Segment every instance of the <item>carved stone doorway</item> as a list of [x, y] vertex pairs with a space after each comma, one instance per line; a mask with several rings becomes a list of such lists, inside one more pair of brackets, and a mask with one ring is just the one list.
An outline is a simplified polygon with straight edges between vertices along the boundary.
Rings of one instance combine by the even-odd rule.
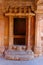
[[[21, 13], [15, 14], [14, 13], [6, 13], [6, 16], [8, 16], [9, 17], [9, 48], [15, 47], [14, 48], [19, 48], [19, 51], [20, 49], [23, 50], [24, 47], [26, 49], [28, 50], [31, 49], [34, 50], [34, 44], [35, 44], [35, 15], [31, 13], [31, 14], [29, 13], [29, 14], [22, 13], [22, 14]], [[21, 27], [20, 31], [18, 31], [20, 27]], [[15, 34], [15, 28], [16, 28], [16, 34]], [[14, 43], [16, 42], [17, 43], [17, 45], [15, 44]], [[17, 25], [19, 26], [16, 28]], [[19, 21], [17, 22], [17, 21]], [[19, 24], [18, 23], [19, 22]], [[22, 25], [24, 25], [22, 26]], [[20, 34], [22, 34], [20, 35]], [[23, 42], [21, 43], [21, 42]], [[24, 26], [24, 27], [23, 26]], [[23, 27], [23, 28], [22, 27]], [[18, 28], [18, 29], [17, 28]], [[21, 32], [20, 32], [21, 31]], [[18, 33], [17, 32], [18, 32]], [[17, 35], [16, 35], [17, 34]], [[15, 38], [15, 39], [14, 39]], [[20, 44], [19, 44], [20, 43]], [[22, 44], [23, 43], [23, 44]]]
[[[19, 17], [15, 16], [17, 17], [11, 17], [11, 20], [8, 22], [10, 22], [9, 27], [10, 25], [9, 31], [9, 35], [11, 35], [10, 38], [9, 42], [10, 40], [9, 44], [10, 48], [12, 45], [12, 47], [17, 49], [17, 51], [19, 47], [19, 50], [23, 50], [23, 47], [25, 51], [26, 48], [28, 43], [27, 39], [28, 41], [28, 20], [27, 22], [28, 18], [25, 16], [17, 16]], [[11, 42], [11, 40], [12, 40], [12, 41]], [[10, 44], [11, 44], [11, 45], [10, 46]]]

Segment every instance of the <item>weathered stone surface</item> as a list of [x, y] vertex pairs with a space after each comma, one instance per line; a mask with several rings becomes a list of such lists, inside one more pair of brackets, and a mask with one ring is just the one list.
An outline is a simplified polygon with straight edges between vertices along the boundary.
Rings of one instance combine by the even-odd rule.
[[27, 51], [16, 51], [12, 50], [8, 50], [6, 51], [5, 52], [5, 58], [11, 60], [29, 60], [34, 59], [34, 54], [31, 50]]
[[[12, 23], [9, 23], [11, 21], [12, 22], [12, 19], [11, 19], [12, 17], [11, 18], [10, 17], [8, 18], [7, 16], [5, 16], [5, 14], [8, 10], [10, 6], [12, 10], [13, 7], [16, 7], [19, 6], [20, 7], [22, 6], [23, 7], [23, 6], [31, 6], [32, 10], [34, 10], [34, 5], [33, 3], [32, 0], [31, 1], [29, 0], [29, 2], [28, 1], [26, 1], [25, 2], [23, 0], [19, 2], [14, 0], [0, 0], [0, 54], [3, 55], [4, 50], [5, 51], [5, 58], [8, 58], [8, 59], [16, 59], [16, 60], [21, 60], [22, 59], [24, 60], [24, 59], [28, 59], [28, 60], [34, 58], [34, 53], [32, 53], [32, 51], [30, 52], [30, 50], [29, 51], [24, 51], [26, 49], [23, 47], [22, 48], [21, 47], [19, 48], [19, 47], [16, 48], [16, 50], [19, 50], [18, 53], [17, 53], [17, 51], [9, 50], [8, 51], [5, 51], [6, 46], [8, 48], [8, 47], [11, 47], [12, 48], [13, 45], [13, 40], [12, 40], [13, 38], [11, 38], [12, 37], [12, 33], [13, 31], [12, 31], [13, 29], [12, 28], [13, 27]], [[38, 10], [42, 11], [40, 15], [40, 12], [38, 11], [38, 13], [36, 13], [36, 23], [35, 23], [35, 26], [36, 26], [35, 29], [37, 30], [35, 31], [36, 34], [35, 34], [35, 38], [36, 40], [34, 45], [36, 45], [34, 46], [36, 48], [34, 49], [35, 50], [35, 54], [37, 54], [37, 56], [41, 55], [43, 51], [43, 14], [42, 14], [43, 13], [43, 4], [42, 3], [43, 3], [43, 1], [42, 0], [39, 0], [39, 3], [40, 5], [37, 5], [37, 8]], [[33, 44], [31, 44], [31, 46], [29, 44], [27, 45], [29, 49], [29, 47], [32, 47]], [[28, 41], [30, 40], [28, 39]], [[16, 55], [16, 53], [18, 54]], [[19, 54], [20, 52], [21, 54]], [[12, 13], [12, 12], [9, 12]], [[9, 18], [10, 18], [10, 21]], [[9, 30], [9, 29], [11, 29]], [[29, 35], [30, 36], [30, 34]], [[21, 52], [23, 52], [21, 53]], [[13, 54], [13, 53], [15, 53]], [[14, 2], [15, 1], [15, 2]], [[42, 5], [41, 4], [42, 4]], [[11, 28], [10, 27], [11, 27]], [[33, 39], [33, 38], [32, 38]], [[30, 42], [29, 42], [30, 43]], [[20, 50], [19, 50], [20, 49]], [[11, 51], [11, 52], [10, 52]], [[9, 54], [10, 53], [10, 54]], [[22, 54], [23, 53], [23, 54]], [[23, 57], [24, 56], [24, 57]]]

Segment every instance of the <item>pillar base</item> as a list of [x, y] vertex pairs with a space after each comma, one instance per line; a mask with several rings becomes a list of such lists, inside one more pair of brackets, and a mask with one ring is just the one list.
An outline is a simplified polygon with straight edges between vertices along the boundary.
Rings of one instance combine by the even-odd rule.
[[5, 52], [5, 47], [3, 46], [1, 46], [0, 49], [0, 57], [3, 56], [4, 50]]
[[34, 51], [36, 58], [38, 56], [42, 56], [42, 51], [41, 47], [35, 47]]

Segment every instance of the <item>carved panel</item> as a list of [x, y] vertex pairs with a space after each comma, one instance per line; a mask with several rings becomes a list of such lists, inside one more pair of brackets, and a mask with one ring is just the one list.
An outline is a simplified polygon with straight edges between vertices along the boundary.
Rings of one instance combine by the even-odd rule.
[[23, 6], [21, 7], [26, 6], [31, 6], [32, 10], [34, 10], [34, 3], [31, 1], [33, 0], [29, 1], [25, 0], [27, 1], [23, 1], [19, 0], [21, 1], [9, 0], [3, 0], [2, 4], [1, 2], [3, 12], [4, 14], [7, 10], [8, 11], [9, 6], [11, 9], [15, 7], [19, 7]]

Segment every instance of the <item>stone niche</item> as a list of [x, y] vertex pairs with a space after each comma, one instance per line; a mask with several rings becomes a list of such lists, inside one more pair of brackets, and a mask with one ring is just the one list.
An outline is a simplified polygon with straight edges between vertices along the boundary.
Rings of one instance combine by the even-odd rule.
[[[4, 27], [3, 28], [4, 28], [4, 31], [1, 32], [5, 32], [3, 34], [4, 35], [4, 38], [2, 38], [4, 40], [3, 46], [5, 46], [5, 51], [4, 54], [5, 54], [5, 58], [7, 58], [7, 59], [14, 59], [14, 60], [17, 59], [17, 60], [20, 60], [20, 59], [23, 60], [24, 59], [25, 60], [25, 59], [28, 60], [34, 58], [34, 53], [32, 51], [34, 51], [34, 44], [35, 44], [35, 15], [33, 9], [32, 9], [32, 3], [31, 2], [20, 2], [18, 3], [18, 2], [15, 2], [13, 3], [13, 1], [12, 2], [10, 1], [9, 3], [6, 1], [6, 3], [4, 4], [5, 7], [2, 8], [3, 10], [2, 12], [3, 12], [3, 16], [4, 16]], [[18, 5], [20, 3], [20, 5]], [[6, 48], [8, 49], [6, 50]], [[16, 3], [14, 4], [14, 3]], [[15, 5], [15, 4], [17, 4]], [[30, 5], [31, 4], [31, 5]], [[1, 22], [2, 23], [2, 22]], [[10, 53], [10, 54], [9, 54]]]
[[[26, 10], [25, 10], [25, 7], [24, 8], [23, 7], [22, 8], [20, 7], [18, 10], [16, 6], [16, 9], [12, 12], [12, 9], [9, 10], [9, 12], [5, 13], [5, 16], [9, 17], [9, 48], [8, 51], [5, 52], [5, 57], [9, 59], [14, 59], [15, 60], [16, 59], [16, 60], [23, 60], [24, 59], [24, 60], [26, 59], [26, 60], [29, 60], [29, 56], [30, 56], [30, 59], [34, 58], [34, 53], [32, 52], [33, 49], [32, 49], [34, 47], [34, 42], [35, 42], [35, 15], [31, 9], [28, 9], [31, 8], [30, 6], [29, 7], [26, 7]], [[14, 53], [14, 57], [13, 54], [11, 54], [13, 52]], [[10, 53], [10, 55], [12, 55], [12, 56], [9, 56], [9, 53]], [[33, 44], [33, 47], [32, 44]], [[31, 22], [33, 22], [31, 23]], [[31, 32], [31, 31], [33, 31]], [[16, 55], [16, 54], [18, 54]], [[29, 54], [31, 54], [29, 55]], [[24, 56], [22, 57], [22, 56]], [[33, 24], [32, 24], [33, 23]], [[14, 51], [14, 52], [13, 51]], [[8, 54], [7, 53], [8, 53]], [[27, 57], [26, 57], [27, 56]], [[9, 57], [9, 58], [8, 58]]]

